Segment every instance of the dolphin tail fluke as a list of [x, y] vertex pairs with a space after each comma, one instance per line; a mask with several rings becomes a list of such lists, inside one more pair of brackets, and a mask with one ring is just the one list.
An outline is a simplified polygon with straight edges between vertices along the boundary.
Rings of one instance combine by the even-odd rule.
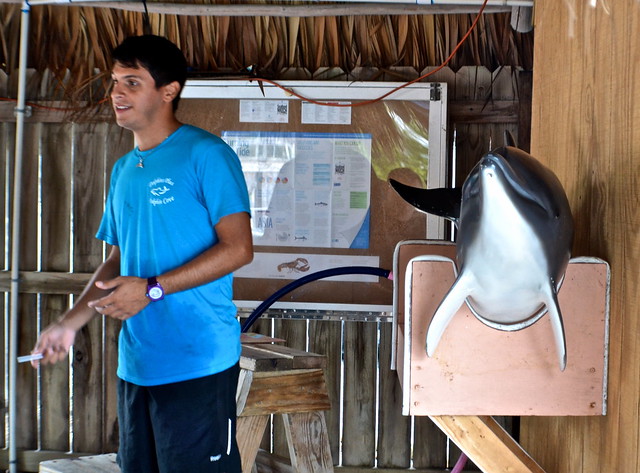
[[469, 283], [470, 277], [462, 271], [447, 293], [438, 307], [428, 327], [426, 339], [426, 351], [429, 358], [433, 355], [446, 328], [455, 314], [468, 296], [470, 284]]
[[548, 299], [546, 303], [547, 310], [549, 315], [554, 337], [556, 347], [560, 370], [565, 371], [567, 360], [566, 341], [563, 321], [557, 297], [557, 291], [555, 286], [552, 282], [549, 286], [548, 295]]

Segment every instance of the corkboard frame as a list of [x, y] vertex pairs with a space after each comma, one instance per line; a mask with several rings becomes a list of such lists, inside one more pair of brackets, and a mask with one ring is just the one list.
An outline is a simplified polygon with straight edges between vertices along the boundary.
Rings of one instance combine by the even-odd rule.
[[[379, 267], [392, 269], [394, 247], [400, 241], [409, 238], [443, 239], [446, 234], [442, 219], [417, 213], [396, 194], [386, 182], [390, 176], [412, 185], [434, 188], [446, 186], [449, 178], [449, 164], [447, 154], [447, 85], [443, 83], [417, 83], [398, 89], [401, 83], [379, 82], [281, 81], [280, 87], [243, 80], [189, 80], [184, 88], [178, 116], [182, 120], [221, 135], [226, 131], [339, 133], [368, 133], [372, 135], [371, 218], [370, 243], [368, 249], [314, 248], [256, 246], [256, 252], [371, 256], [379, 257]], [[322, 280], [300, 287], [278, 301], [278, 308], [310, 309], [338, 307], [342, 310], [359, 310], [389, 312], [392, 306], [392, 283], [379, 279], [376, 283], [326, 281]], [[316, 101], [346, 101], [357, 105], [351, 109], [351, 124], [303, 124], [301, 118], [302, 100], [289, 92]], [[252, 308], [293, 280], [287, 279], [236, 278], [234, 282], [234, 298], [240, 310]], [[287, 100], [289, 105], [289, 123], [256, 123], [240, 122], [240, 100]], [[424, 128], [429, 147], [420, 169], [412, 149], [415, 144], [406, 125], [412, 123]], [[380, 98], [376, 103], [360, 106], [356, 104]]]

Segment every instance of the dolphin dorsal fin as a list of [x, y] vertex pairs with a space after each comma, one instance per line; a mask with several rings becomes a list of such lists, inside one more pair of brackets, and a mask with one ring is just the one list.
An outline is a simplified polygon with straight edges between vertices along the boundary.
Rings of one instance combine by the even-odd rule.
[[504, 144], [505, 148], [506, 146], [517, 147], [516, 141], [512, 134], [509, 130], [505, 130], [503, 140], [504, 140]]
[[388, 180], [393, 189], [406, 201], [419, 210], [431, 214], [448, 219], [457, 224], [460, 217], [460, 209], [462, 194], [461, 188], [445, 188], [427, 189], [411, 187], [401, 183], [393, 179]]

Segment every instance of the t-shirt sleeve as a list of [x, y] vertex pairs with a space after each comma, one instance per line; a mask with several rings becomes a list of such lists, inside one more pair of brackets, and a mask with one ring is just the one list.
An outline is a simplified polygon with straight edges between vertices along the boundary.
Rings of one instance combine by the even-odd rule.
[[235, 152], [225, 143], [221, 142], [212, 147], [211, 152], [214, 158], [205, 160], [205, 164], [203, 168], [203, 195], [213, 226], [223, 217], [235, 213], [244, 212], [250, 213], [250, 206], [247, 188], [240, 161]]
[[109, 190], [105, 204], [105, 209], [98, 230], [95, 237], [111, 245], [119, 245], [116, 228], [115, 216], [113, 210], [113, 201], [114, 189], [118, 173], [117, 163], [112, 170]]

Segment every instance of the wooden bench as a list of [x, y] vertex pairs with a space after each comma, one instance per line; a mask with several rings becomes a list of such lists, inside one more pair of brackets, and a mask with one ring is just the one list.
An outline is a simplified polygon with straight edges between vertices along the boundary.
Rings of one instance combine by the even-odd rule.
[[[271, 414], [282, 416], [291, 462], [291, 471], [299, 473], [333, 473], [333, 464], [323, 411], [331, 408], [324, 377], [326, 357], [278, 345], [259, 343], [243, 343], [240, 365], [241, 369], [237, 393], [238, 418], [237, 425], [237, 440], [240, 451], [244, 473], [251, 473]], [[116, 453], [69, 459], [51, 460], [40, 463], [39, 473], [121, 473], [115, 460]], [[263, 451], [260, 458], [265, 458]]]

